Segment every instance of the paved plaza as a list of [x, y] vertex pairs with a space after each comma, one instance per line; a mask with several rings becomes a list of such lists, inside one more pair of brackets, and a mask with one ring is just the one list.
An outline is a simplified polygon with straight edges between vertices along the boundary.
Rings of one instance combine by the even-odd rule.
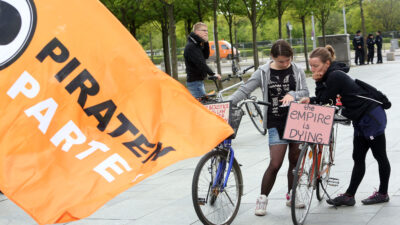
[[[325, 201], [319, 202], [314, 198], [306, 224], [311, 225], [323, 225], [345, 224], [352, 225], [399, 224], [400, 218], [400, 87], [400, 61], [388, 62], [385, 59], [384, 64], [375, 64], [356, 67], [352, 67], [349, 73], [353, 78], [358, 78], [374, 85], [388, 95], [393, 105], [388, 111], [388, 124], [386, 132], [387, 142], [387, 150], [392, 169], [389, 187], [390, 202], [383, 204], [365, 206], [361, 204], [361, 200], [371, 195], [373, 191], [379, 187], [378, 167], [370, 151], [367, 157], [367, 168], [365, 177], [358, 190], [355, 207], [341, 207], [337, 209], [327, 205]], [[72, 225], [177, 225], [200, 224], [193, 208], [191, 193], [191, 183], [195, 167], [200, 158], [192, 158], [177, 163], [159, 172], [121, 194], [109, 202], [91, 216], [82, 220], [65, 224]], [[261, 179], [268, 165], [269, 159], [267, 136], [263, 136], [256, 131], [248, 117], [244, 116], [237, 136], [233, 143], [237, 159], [240, 163], [244, 181], [244, 192], [239, 212], [233, 224], [242, 225], [266, 224], [271, 225], [292, 225], [290, 210], [286, 205], [285, 194], [287, 190], [287, 182], [286, 175], [288, 166], [287, 157], [278, 175], [276, 182], [269, 197], [266, 216], [258, 217], [254, 215], [255, 202], [260, 192]], [[352, 127], [340, 126], [338, 133], [336, 156], [336, 164], [333, 168], [331, 176], [341, 179], [338, 187], [329, 187], [328, 192], [334, 196], [345, 191], [348, 185], [353, 164], [351, 156], [352, 152]], [[25, 212], [1, 194], [0, 199], [0, 225], [32, 225], [37, 224]], [[314, 93], [314, 81], [308, 77], [310, 93]]]

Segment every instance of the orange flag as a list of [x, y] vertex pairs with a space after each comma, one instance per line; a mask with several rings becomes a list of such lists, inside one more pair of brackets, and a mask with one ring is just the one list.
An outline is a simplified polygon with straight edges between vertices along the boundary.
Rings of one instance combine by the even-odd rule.
[[192, 97], [185, 87], [155, 67], [139, 44], [98, 0], [26, 0], [12, 1], [0, 0], [0, 87], [0, 190], [28, 213], [40, 224], [67, 222], [87, 217], [113, 197], [170, 164], [189, 157], [199, 156], [210, 150], [233, 132], [229, 125], [209, 111]]

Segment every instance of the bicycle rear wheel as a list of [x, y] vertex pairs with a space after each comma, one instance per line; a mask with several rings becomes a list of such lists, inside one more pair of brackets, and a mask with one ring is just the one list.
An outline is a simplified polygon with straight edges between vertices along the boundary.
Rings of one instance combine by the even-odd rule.
[[[294, 171], [294, 177], [292, 190], [291, 207], [292, 220], [295, 225], [303, 225], [308, 214], [310, 208], [314, 190], [315, 179], [315, 175], [316, 167], [314, 163], [314, 151], [312, 148], [313, 145], [303, 144], [299, 158], [296, 167]], [[298, 207], [300, 204], [305, 207]]]
[[[211, 225], [218, 224], [230, 224], [234, 219], [239, 209], [243, 188], [243, 184], [242, 177], [239, 165], [236, 160], [234, 160], [230, 174], [226, 174], [229, 166], [228, 151], [224, 150], [214, 150], [203, 156], [196, 167], [192, 183], [192, 197], [194, 208], [198, 217], [202, 223]], [[222, 186], [225, 180], [227, 175], [229, 175], [226, 186], [222, 191]]]
[[252, 122], [258, 131], [263, 135], [267, 134], [266, 133], [266, 129], [264, 129], [263, 124], [263, 117], [261, 109], [255, 102], [247, 102], [245, 105], [249, 116]]

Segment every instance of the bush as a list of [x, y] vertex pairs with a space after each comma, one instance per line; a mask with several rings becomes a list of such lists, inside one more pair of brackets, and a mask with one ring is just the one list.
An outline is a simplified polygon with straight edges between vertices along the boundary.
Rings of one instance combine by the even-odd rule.
[[157, 64], [155, 65], [159, 64], [164, 61], [164, 60], [163, 56], [153, 56], [153, 60], [152, 60], [154, 64]]

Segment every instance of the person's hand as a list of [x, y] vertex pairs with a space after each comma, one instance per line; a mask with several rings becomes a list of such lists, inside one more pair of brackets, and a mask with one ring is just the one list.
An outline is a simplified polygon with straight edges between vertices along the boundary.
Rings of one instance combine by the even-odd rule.
[[300, 99], [299, 103], [303, 103], [308, 104], [310, 103], [310, 98], [308, 97], [302, 97], [304, 98]]
[[312, 78], [317, 81], [321, 80], [324, 74], [321, 72], [316, 72], [312, 74]]
[[290, 104], [290, 102], [294, 101], [294, 97], [292, 95], [288, 94], [286, 94], [283, 99], [282, 99], [278, 101], [282, 102], [282, 105], [285, 106], [286, 106]]
[[221, 75], [219, 74], [215, 74], [214, 77], [217, 77], [218, 80], [221, 80]]

